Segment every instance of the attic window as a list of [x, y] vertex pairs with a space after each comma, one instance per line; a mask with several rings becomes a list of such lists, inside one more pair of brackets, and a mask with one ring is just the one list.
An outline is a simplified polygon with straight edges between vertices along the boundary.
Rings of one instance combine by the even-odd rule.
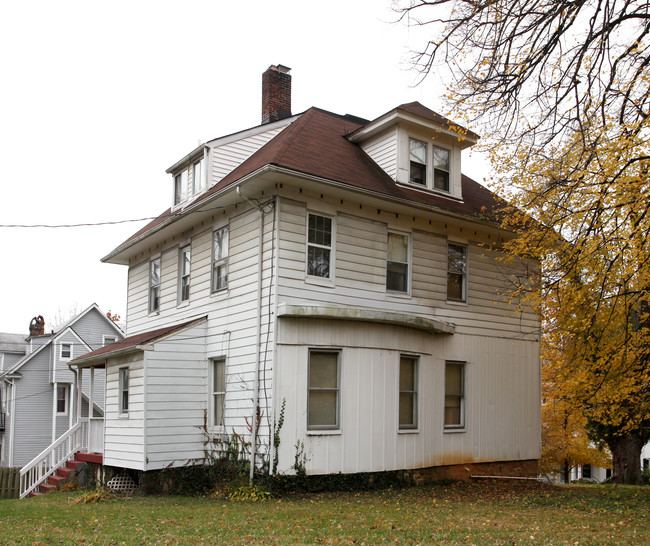
[[410, 142], [410, 182], [425, 185], [427, 184], [427, 145], [423, 142], [411, 139]]

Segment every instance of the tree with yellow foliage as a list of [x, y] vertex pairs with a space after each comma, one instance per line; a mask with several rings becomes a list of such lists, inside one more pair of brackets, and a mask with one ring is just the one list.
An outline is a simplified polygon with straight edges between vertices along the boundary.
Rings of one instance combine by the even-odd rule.
[[424, 76], [442, 70], [450, 79], [450, 117], [466, 116], [466, 122], [483, 130], [495, 170], [495, 188], [514, 206], [503, 214], [504, 225], [520, 235], [506, 245], [513, 255], [536, 257], [543, 265], [537, 290], [522, 282], [518, 295], [543, 311], [543, 352], [548, 402], [568, 401], [582, 412], [590, 435], [606, 443], [612, 453], [615, 482], [640, 483], [640, 449], [650, 438], [650, 184], [648, 175], [650, 168], [650, 5], [644, 0], [411, 0], [400, 11], [411, 24], [430, 26], [433, 37], [415, 56], [413, 62]]

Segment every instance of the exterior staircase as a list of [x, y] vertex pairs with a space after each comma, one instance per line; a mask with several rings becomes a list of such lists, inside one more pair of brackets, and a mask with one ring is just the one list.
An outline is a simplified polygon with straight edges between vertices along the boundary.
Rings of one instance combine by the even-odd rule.
[[60, 490], [63, 485], [71, 483], [77, 479], [80, 473], [86, 469], [88, 463], [101, 464], [103, 458], [101, 454], [76, 452], [73, 459], [66, 461], [65, 466], [57, 468], [56, 473], [48, 476], [47, 480], [39, 484], [37, 489], [29, 493], [29, 497], [45, 494], [54, 491]]

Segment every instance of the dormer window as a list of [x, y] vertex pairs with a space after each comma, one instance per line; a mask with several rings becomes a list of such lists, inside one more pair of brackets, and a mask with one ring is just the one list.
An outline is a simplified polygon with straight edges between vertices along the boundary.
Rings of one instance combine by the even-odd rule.
[[410, 182], [425, 185], [427, 184], [427, 145], [423, 142], [411, 139], [410, 142]]
[[174, 190], [173, 205], [177, 206], [190, 198], [204, 191], [206, 187], [206, 181], [203, 157], [185, 166], [182, 171], [178, 172], [174, 176]]

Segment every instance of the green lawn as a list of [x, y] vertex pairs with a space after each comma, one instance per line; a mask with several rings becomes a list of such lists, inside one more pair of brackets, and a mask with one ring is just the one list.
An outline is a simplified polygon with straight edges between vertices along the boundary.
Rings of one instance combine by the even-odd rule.
[[25, 500], [0, 501], [0, 544], [238, 544], [290, 544], [294, 543], [361, 544], [389, 543], [486, 544], [650, 544], [650, 487], [592, 486], [551, 487], [532, 483], [506, 482], [483, 482], [431, 486], [374, 492], [303, 495], [292, 495], [265, 502], [233, 502], [222, 499], [167, 496], [106, 500], [93, 504], [70, 504], [81, 492], [56, 493]]

